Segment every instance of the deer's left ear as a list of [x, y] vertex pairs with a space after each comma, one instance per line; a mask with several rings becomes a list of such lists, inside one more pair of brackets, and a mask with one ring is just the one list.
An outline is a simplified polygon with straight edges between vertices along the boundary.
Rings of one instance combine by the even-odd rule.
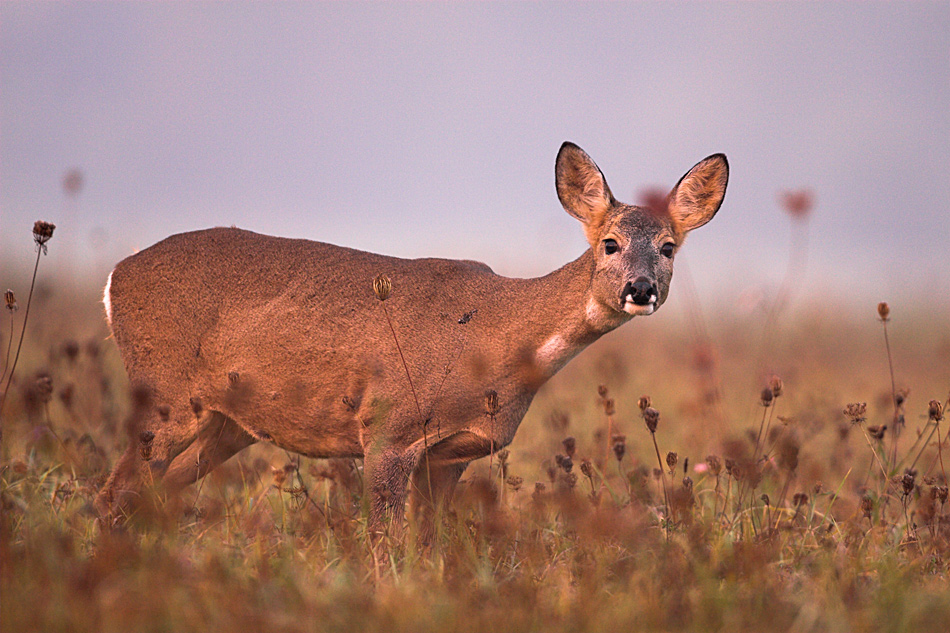
[[714, 154], [701, 161], [682, 177], [669, 195], [669, 208], [679, 230], [684, 233], [699, 227], [710, 221], [719, 209], [723, 201], [727, 185], [729, 172], [728, 162], [724, 154]]

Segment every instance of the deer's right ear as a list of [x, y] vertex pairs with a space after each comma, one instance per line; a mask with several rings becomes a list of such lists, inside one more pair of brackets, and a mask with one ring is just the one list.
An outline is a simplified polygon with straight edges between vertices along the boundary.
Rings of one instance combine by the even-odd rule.
[[579, 146], [566, 141], [561, 147], [556, 160], [556, 187], [558, 196], [565, 210], [584, 224], [585, 234], [589, 243], [595, 246], [608, 211], [614, 202], [613, 198], [602, 172], [589, 156]]

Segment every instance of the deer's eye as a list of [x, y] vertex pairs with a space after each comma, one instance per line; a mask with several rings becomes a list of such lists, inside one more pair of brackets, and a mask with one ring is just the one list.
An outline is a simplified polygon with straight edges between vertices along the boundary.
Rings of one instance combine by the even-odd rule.
[[674, 253], [675, 247], [676, 246], [672, 243], [667, 242], [661, 247], [660, 251], [663, 256], [668, 258], [672, 258]]
[[611, 239], [607, 239], [603, 241], [605, 254], [610, 255], [615, 253], [619, 250], [619, 246], [615, 240]]

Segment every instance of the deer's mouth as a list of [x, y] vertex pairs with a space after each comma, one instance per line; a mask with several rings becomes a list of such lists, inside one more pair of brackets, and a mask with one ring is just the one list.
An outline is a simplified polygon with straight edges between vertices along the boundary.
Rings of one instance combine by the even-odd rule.
[[651, 315], [656, 309], [656, 298], [654, 297], [649, 303], [643, 304], [639, 304], [634, 301], [627, 295], [622, 307], [623, 311], [633, 316], [642, 316]]

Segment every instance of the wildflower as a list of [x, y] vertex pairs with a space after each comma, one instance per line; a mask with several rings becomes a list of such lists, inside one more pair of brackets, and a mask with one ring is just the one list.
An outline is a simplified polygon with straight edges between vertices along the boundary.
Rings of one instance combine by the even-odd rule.
[[54, 224], [43, 221], [35, 221], [33, 229], [33, 236], [37, 246], [43, 248], [45, 252], [45, 245], [51, 238], [56, 227]]
[[500, 463], [505, 464], [510, 456], [510, 452], [506, 449], [501, 450], [496, 453]]
[[385, 301], [390, 295], [392, 288], [392, 283], [388, 276], [380, 274], [373, 279], [373, 286], [374, 292], [378, 300]]
[[878, 441], [883, 440], [884, 435], [887, 428], [887, 425], [880, 426], [874, 425], [867, 428], [869, 435]]
[[608, 394], [608, 390], [606, 386], [607, 385], [599, 385], [598, 388], [598, 394], [601, 399], [605, 399], [606, 398]]
[[878, 314], [882, 322], [886, 322], [889, 318], [889, 305], [885, 302], [880, 302], [877, 307]]
[[7, 289], [4, 295], [6, 307], [8, 311], [13, 312], [17, 311], [19, 308], [14, 292], [10, 289]]
[[913, 492], [915, 486], [915, 473], [908, 469], [904, 474], [901, 479], [901, 484], [904, 496], [909, 495]]
[[506, 478], [506, 483], [517, 493], [522, 487], [524, 481], [522, 477], [513, 475]]
[[770, 506], [770, 499], [768, 495], [764, 493], [763, 493], [760, 498], [764, 504], [766, 506]]
[[643, 417], [649, 431], [652, 433], [656, 432], [660, 415], [659, 411], [648, 405], [643, 411]]
[[808, 503], [809, 497], [807, 493], [800, 492], [793, 495], [793, 506], [800, 507]]
[[773, 401], [774, 395], [772, 390], [769, 386], [762, 389], [761, 396], [760, 395], [762, 405], [765, 407], [769, 407]]
[[615, 412], [615, 404], [613, 398], [607, 398], [603, 400], [604, 409], [607, 416], [612, 416]]
[[714, 455], [708, 455], [705, 460], [710, 472], [716, 477], [720, 475], [722, 468], [722, 464], [721, 460], [718, 456]]

